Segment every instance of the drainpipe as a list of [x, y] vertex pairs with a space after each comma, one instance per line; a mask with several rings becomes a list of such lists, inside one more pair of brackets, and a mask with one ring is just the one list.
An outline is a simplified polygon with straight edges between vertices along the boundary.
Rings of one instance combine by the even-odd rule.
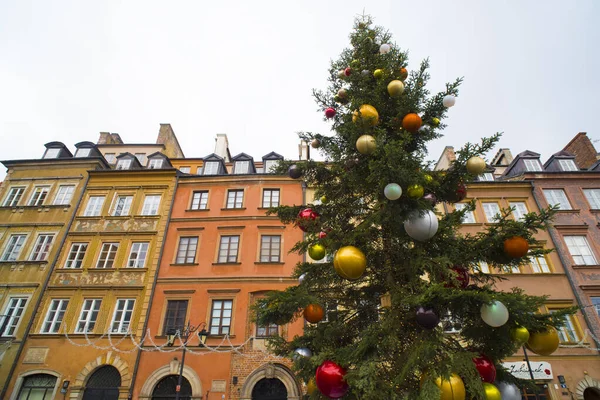
[[21, 355], [23, 351], [26, 340], [30, 332], [37, 313], [40, 309], [41, 304], [46, 290], [50, 280], [61, 250], [66, 242], [67, 237], [80, 206], [84, 196], [90, 177], [88, 173], [79, 198], [67, 226], [59, 246], [44, 282], [41, 287], [41, 291], [34, 307], [32, 315], [27, 325], [27, 327], [20, 344], [6, 381], [0, 394], [0, 399], [4, 399], [9, 385]]
[[[166, 239], [170, 222], [178, 186], [178, 174], [176, 177], [174, 189], [168, 217], [165, 227], [163, 240], [160, 251], [156, 269], [151, 289], [149, 300], [149, 306], [144, 323], [142, 334], [142, 338], [146, 334], [149, 321], [149, 317], [152, 307], [153, 300], [161, 263], [166, 242]], [[129, 390], [128, 399], [133, 399], [133, 391], [135, 386], [139, 365], [141, 360], [142, 348], [140, 347], [137, 352], [136, 359], [132, 376], [132, 382]], [[143, 348], [143, 341], [141, 345]]]

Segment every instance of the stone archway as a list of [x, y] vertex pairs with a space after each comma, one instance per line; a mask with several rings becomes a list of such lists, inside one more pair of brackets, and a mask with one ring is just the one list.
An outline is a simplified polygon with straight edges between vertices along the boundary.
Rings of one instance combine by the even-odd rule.
[[[139, 396], [140, 399], [151, 399], [153, 390], [158, 382], [165, 377], [169, 375], [175, 375], [179, 374], [180, 365], [179, 361], [175, 359], [168, 364], [155, 370], [152, 374], [150, 374], [144, 383], [140, 391]], [[200, 379], [195, 370], [188, 366], [184, 366], [183, 375], [190, 383], [192, 391], [192, 398], [201, 398], [202, 394], [202, 385]]]
[[593, 378], [586, 374], [584, 378], [577, 384], [575, 392], [577, 400], [600, 400], [600, 380]]
[[[80, 399], [83, 394], [83, 389], [88, 379], [95, 370], [104, 365], [110, 365], [116, 368], [119, 372], [121, 376], [121, 388], [127, 388], [126, 391], [131, 385], [131, 376], [127, 362], [109, 350], [106, 354], [98, 357], [92, 361], [88, 362], [76, 377], [74, 382], [72, 384], [72, 388], [70, 398]], [[120, 397], [126, 397], [126, 393], [121, 390]]]
[[291, 370], [282, 364], [268, 363], [253, 371], [247, 378], [241, 390], [241, 395], [240, 400], [252, 400], [252, 392], [256, 384], [263, 379], [270, 379], [277, 378], [284, 384], [287, 391], [287, 400], [297, 400], [301, 399], [301, 390]]

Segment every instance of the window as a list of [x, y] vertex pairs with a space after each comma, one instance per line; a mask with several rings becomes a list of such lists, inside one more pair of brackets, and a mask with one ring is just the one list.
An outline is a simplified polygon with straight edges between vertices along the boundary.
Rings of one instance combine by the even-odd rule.
[[500, 216], [500, 209], [498, 204], [494, 202], [485, 202], [483, 203], [482, 204], [483, 210], [486, 217], [487, 222], [494, 222], [495, 218]]
[[548, 205], [558, 205], [560, 210], [568, 210], [572, 209], [564, 191], [565, 190], [559, 189], [544, 189], [543, 192], [547, 201]]
[[243, 202], [244, 189], [240, 190], [228, 190], [227, 201], [226, 209], [242, 208]]
[[180, 172], [185, 173], [190, 173], [191, 169], [189, 166], [179, 167]]
[[210, 327], [209, 331], [211, 335], [222, 335], [229, 334], [231, 325], [232, 310], [232, 306], [233, 300], [213, 300], [212, 305]]
[[207, 208], [208, 196], [208, 191], [197, 191], [193, 193], [191, 208], [193, 210], [206, 210]]
[[583, 191], [591, 209], [600, 209], [600, 189], [584, 189]]
[[53, 203], [55, 205], [65, 205], [70, 204], [74, 192], [75, 186], [73, 185], [61, 185], [59, 187]]
[[447, 334], [453, 334], [460, 333], [462, 329], [462, 324], [461, 320], [457, 317], [453, 316], [450, 311], [447, 311], [445, 315], [442, 316], [441, 321], [443, 332]]
[[564, 239], [566, 243], [570, 253], [574, 261], [575, 265], [596, 265], [597, 263], [596, 259], [593, 253], [585, 236], [565, 236]]
[[239, 236], [221, 236], [218, 260], [219, 263], [233, 263], [237, 262], [237, 258], [239, 241]]
[[179, 241], [179, 245], [178, 249], [175, 264], [190, 264], [195, 262], [195, 258], [197, 247], [198, 241], [198, 237], [181, 237]]
[[15, 332], [21, 318], [25, 309], [26, 304], [28, 299], [25, 297], [12, 297], [8, 299], [8, 303], [6, 307], [3, 311], [0, 317], [0, 337], [15, 336]]
[[[559, 338], [561, 343], [576, 343], [580, 341], [580, 337], [577, 331], [576, 327], [575, 316], [573, 315], [567, 315], [565, 319], [565, 325], [559, 328], [556, 328], [558, 332]], [[553, 313], [557, 310], [550, 310], [550, 313]]]
[[186, 315], [187, 317], [188, 300], [167, 300], [167, 308], [164, 321], [163, 334], [166, 335], [171, 330], [183, 330], [185, 323]]
[[147, 161], [146, 153], [135, 153], [135, 156], [139, 162], [142, 166], [145, 166]]
[[[473, 211], [466, 211], [462, 219], [462, 223], [476, 223], [476, 220]], [[459, 211], [465, 208], [467, 204], [463, 203], [457, 203], [455, 204], [455, 208], [458, 212]]]
[[1, 259], [3, 261], [16, 261], [19, 255], [25, 241], [27, 235], [21, 234], [11, 235], [8, 240], [7, 244]]
[[546, 400], [550, 399], [547, 387], [547, 384], [536, 384], [538, 390], [534, 391], [532, 389], [522, 388], [522, 400]]
[[549, 267], [545, 256], [541, 255], [542, 256], [532, 257], [531, 260], [531, 266], [534, 273], [550, 273], [551, 271]]
[[525, 159], [524, 162], [526, 169], [526, 171], [531, 172], [542, 171], [542, 169], [539, 160], [535, 159]]
[[75, 157], [89, 157], [89, 156], [91, 152], [91, 148], [80, 148], [76, 150]]
[[478, 180], [481, 181], [494, 181], [494, 177], [492, 173], [487, 172], [480, 175], [479, 174]]
[[104, 153], [105, 160], [110, 164], [114, 164], [116, 160], [116, 154], [114, 153], [106, 153], [105, 155]]
[[111, 324], [111, 332], [116, 333], [128, 333], [130, 330], [130, 325], [132, 317], [134, 307], [135, 303], [135, 299], [118, 299], [117, 302]]
[[98, 261], [96, 267], [97, 268], [113, 268], [115, 258], [118, 248], [119, 243], [103, 243]]
[[149, 243], [147, 242], [134, 242], [132, 245], [128, 261], [127, 268], [142, 268], [145, 266], [145, 262], [147, 255]]
[[558, 161], [562, 171], [578, 171], [578, 169], [573, 159], [562, 159]]
[[9, 191], [7, 196], [4, 201], [3, 206], [8, 207], [13, 207], [17, 206], [25, 190], [25, 187], [11, 187]]
[[267, 337], [275, 336], [278, 335], [278, 330], [279, 328], [277, 324], [272, 323], [266, 326], [262, 326], [257, 323], [256, 326], [256, 337], [262, 338]]
[[263, 190], [263, 194], [262, 207], [264, 208], [273, 207], [277, 207], [279, 206], [280, 194], [280, 190], [278, 189], [265, 189]]
[[30, 261], [46, 261], [52, 243], [54, 238], [54, 234], [40, 234], [37, 239], [32, 252], [30, 256]]
[[88, 333], [93, 332], [95, 325], [99, 312], [101, 305], [101, 299], [85, 299], [83, 304], [79, 318], [76, 326], [75, 333]]
[[54, 389], [56, 385], [57, 379], [56, 377], [48, 374], [33, 374], [35, 375], [30, 375], [24, 378], [17, 399], [22, 400], [52, 400]]
[[82, 262], [85, 256], [86, 250], [87, 252], [88, 243], [73, 243], [68, 254], [66, 262], [64, 268], [82, 268]]
[[234, 173], [237, 174], [247, 174], [249, 173], [250, 165], [250, 161], [236, 161], [234, 167]]
[[122, 216], [129, 215], [131, 204], [132, 204], [133, 196], [117, 196], [113, 207], [112, 216]]
[[490, 269], [488, 264], [484, 261], [480, 261], [477, 265], [477, 268], [480, 272], [485, 273], [490, 273]]
[[272, 170], [276, 169], [278, 165], [280, 160], [265, 160], [264, 163], [264, 173], [271, 173], [275, 172]]
[[595, 310], [600, 317], [600, 297], [591, 297], [592, 305], [594, 306]]
[[162, 168], [163, 160], [161, 159], [152, 159], [149, 161], [148, 168], [151, 169], [158, 169]]
[[84, 212], [84, 216], [99, 216], [101, 213], [102, 208], [105, 198], [105, 196], [90, 196], [85, 210]]
[[59, 148], [48, 148], [45, 153], [43, 157], [45, 159], [57, 158], [59, 154], [61, 149]]
[[116, 169], [121, 170], [129, 169], [131, 165], [131, 159], [121, 159], [117, 161]]
[[141, 215], [157, 215], [161, 199], [161, 195], [147, 195], [144, 200], [144, 202]]
[[35, 187], [34, 191], [29, 201], [29, 205], [32, 206], [42, 206], [47, 196], [49, 191], [49, 187], [45, 186], [38, 186], [40, 187]]
[[521, 269], [520, 266], [504, 266], [504, 272], [507, 273], [521, 273]]
[[524, 219], [525, 216], [528, 212], [525, 202], [509, 202], [509, 206], [514, 209], [513, 210], [512, 212], [514, 219], [519, 221]]
[[219, 169], [219, 165], [220, 163], [216, 161], [210, 161], [205, 163], [204, 164], [204, 169], [203, 174], [206, 175], [214, 175], [218, 174]]
[[62, 323], [69, 301], [68, 299], [53, 299], [51, 302], [47, 313], [42, 326], [41, 333], [58, 333]]
[[280, 262], [280, 256], [281, 236], [277, 235], [261, 235], [261, 239], [260, 262]]

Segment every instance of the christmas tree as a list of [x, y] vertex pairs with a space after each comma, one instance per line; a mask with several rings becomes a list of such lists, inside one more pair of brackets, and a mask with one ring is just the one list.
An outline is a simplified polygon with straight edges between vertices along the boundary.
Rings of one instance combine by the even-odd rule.
[[[301, 132], [300, 136], [324, 154], [326, 161], [285, 162], [278, 171], [302, 180], [315, 191], [317, 201], [307, 205], [283, 206], [273, 210], [285, 224], [294, 224], [306, 232], [305, 239], [292, 249], [326, 261], [301, 263], [294, 272], [300, 284], [269, 295], [255, 306], [260, 324], [283, 324], [301, 317], [307, 321], [303, 337], [275, 338], [269, 343], [276, 354], [293, 357], [297, 373], [307, 384], [311, 398], [401, 399], [500, 399], [500, 390], [515, 390], [515, 379], [502, 369], [501, 361], [525, 343], [538, 354], [549, 354], [558, 347], [558, 335], [552, 327], [561, 325], [568, 310], [550, 315], [537, 313], [546, 298], [529, 296], [517, 288], [509, 292], [497, 292], [493, 286], [498, 277], [479, 272], [476, 265], [483, 261], [497, 268], [509, 269], [547, 251], [540, 248], [528, 250], [535, 243], [534, 234], [549, 222], [554, 209], [529, 214], [521, 221], [512, 220], [507, 209], [489, 229], [474, 236], [457, 233], [464, 213], [475, 208], [471, 202], [462, 210], [447, 214], [436, 213], [436, 203], [454, 203], [466, 198], [466, 184], [484, 171], [486, 164], [482, 157], [499, 139], [498, 133], [475, 144], [466, 143], [448, 171], [432, 171], [425, 159], [427, 142], [440, 137], [449, 108], [454, 105], [461, 79], [446, 85], [445, 91], [433, 95], [425, 88], [429, 78], [427, 59], [409, 73], [407, 53], [394, 44], [390, 33], [373, 25], [369, 17], [359, 17], [350, 36], [351, 46], [331, 65], [328, 90], [312, 92], [321, 111], [332, 124], [333, 136]], [[460, 321], [459, 334], [445, 334], [444, 324]]]

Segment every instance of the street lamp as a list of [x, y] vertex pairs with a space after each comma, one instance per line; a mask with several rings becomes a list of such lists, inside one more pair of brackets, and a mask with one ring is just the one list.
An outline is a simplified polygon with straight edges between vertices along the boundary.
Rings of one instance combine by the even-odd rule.
[[176, 387], [176, 393], [175, 400], [179, 400], [180, 398], [181, 388], [186, 351], [189, 339], [192, 334], [202, 328], [198, 334], [200, 342], [200, 346], [204, 346], [209, 333], [206, 329], [206, 323], [204, 322], [194, 326], [188, 321], [187, 325], [182, 329], [176, 329], [172, 328], [167, 331], [167, 338], [168, 344], [173, 345], [175, 336], [178, 335], [183, 346], [183, 350], [178, 379], [178, 383]]

